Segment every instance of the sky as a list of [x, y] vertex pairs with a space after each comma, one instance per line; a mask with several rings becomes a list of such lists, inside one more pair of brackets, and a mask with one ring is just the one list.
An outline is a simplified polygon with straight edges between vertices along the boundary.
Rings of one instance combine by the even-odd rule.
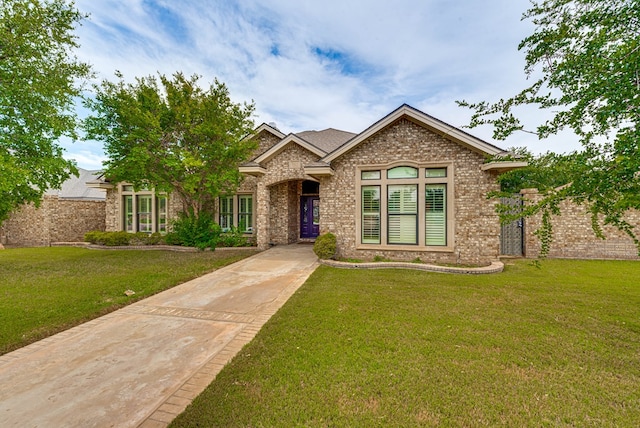
[[[75, 55], [93, 66], [97, 83], [105, 79], [115, 81], [115, 70], [120, 71], [128, 81], [144, 76], [182, 72], [186, 75], [199, 74], [204, 87], [216, 78], [228, 86], [233, 102], [255, 101], [255, 124], [274, 123], [284, 133], [333, 128], [358, 133], [405, 103], [461, 129], [470, 122], [471, 110], [457, 106], [456, 100], [493, 101], [513, 95], [528, 85], [524, 71], [524, 53], [517, 50], [519, 42], [533, 31], [533, 24], [520, 18], [530, 5], [529, 0], [241, 0], [76, 0], [77, 9], [90, 15], [76, 31], [80, 45]], [[525, 146], [534, 153], [571, 151], [579, 148], [577, 137], [566, 133], [541, 142], [532, 134], [519, 132], [505, 141], [493, 140], [491, 126], [464, 130], [504, 149]], [[105, 158], [101, 142], [63, 142], [65, 156], [76, 160], [81, 168], [98, 169]], [[524, 112], [527, 124], [534, 125], [544, 118], [544, 112], [530, 109]], [[88, 112], [80, 108], [80, 116]]]

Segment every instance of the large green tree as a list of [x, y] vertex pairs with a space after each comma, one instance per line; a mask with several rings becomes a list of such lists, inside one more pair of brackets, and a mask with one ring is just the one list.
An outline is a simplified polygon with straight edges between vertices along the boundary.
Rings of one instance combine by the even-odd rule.
[[251, 119], [254, 108], [253, 103], [235, 103], [231, 100], [227, 86], [216, 80], [205, 90], [198, 85], [199, 76], [186, 77], [180, 72], [170, 78], [164, 75], [137, 78], [134, 83], [126, 83], [121, 73], [116, 73], [118, 82], [104, 81], [95, 88], [95, 99], [88, 100], [87, 105], [95, 112], [85, 120], [86, 138], [104, 141], [107, 158], [104, 175], [113, 182], [129, 182], [136, 188], [146, 187], [174, 193], [180, 197], [188, 214], [193, 213], [197, 216], [216, 196], [234, 191], [240, 180], [238, 165], [247, 159], [255, 147], [255, 142], [246, 138], [255, 127]]
[[[595, 232], [600, 235], [600, 222], [615, 225], [632, 237], [640, 249], [637, 230], [623, 219], [628, 209], [640, 209], [640, 2], [636, 0], [546, 0], [532, 2], [532, 7], [522, 16], [535, 24], [535, 31], [521, 42], [519, 48], [526, 53], [525, 72], [532, 83], [516, 95], [493, 102], [470, 103], [464, 100], [458, 103], [474, 110], [470, 126], [489, 124], [494, 125], [494, 138], [503, 139], [518, 131], [533, 132], [543, 139], [564, 129], [571, 129], [580, 139], [583, 148], [563, 166], [569, 183], [560, 189], [546, 192], [546, 197], [526, 214], [542, 211], [548, 220], [550, 213], [557, 213], [558, 202], [569, 199], [587, 206], [591, 213]], [[518, 115], [518, 108], [523, 106], [536, 106], [549, 111], [549, 118], [534, 129], [526, 129]], [[551, 234], [551, 222], [546, 222], [546, 235]]]
[[65, 160], [62, 155], [63, 150], [57, 143], [61, 136], [76, 138], [77, 120], [74, 110], [74, 98], [80, 96], [82, 80], [90, 76], [90, 67], [76, 58], [72, 52], [78, 45], [73, 29], [85, 18], [71, 3], [60, 0], [1, 0], [0, 5], [0, 223], [7, 218], [10, 212], [22, 204], [32, 202], [38, 204], [47, 188], [57, 188], [73, 173], [77, 173], [74, 162]]

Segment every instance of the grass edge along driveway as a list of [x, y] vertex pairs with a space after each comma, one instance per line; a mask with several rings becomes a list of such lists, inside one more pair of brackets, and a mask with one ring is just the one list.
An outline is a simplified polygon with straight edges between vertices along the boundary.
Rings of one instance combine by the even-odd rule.
[[527, 261], [511, 262], [502, 274], [483, 276], [461, 276], [403, 270], [357, 271], [320, 266], [311, 277], [240, 353], [222, 370], [212, 384], [170, 425], [174, 427], [297, 426], [313, 427], [336, 426], [368, 427], [441, 426], [640, 426], [640, 262], [546, 260], [540, 270]]
[[[31, 248], [7, 249], [0, 251], [0, 355], [97, 317], [149, 296], [257, 253], [247, 249], [191, 253], [154, 250], [94, 250], [70, 247], [41, 247]], [[128, 297], [124, 294], [130, 289], [136, 293]]]

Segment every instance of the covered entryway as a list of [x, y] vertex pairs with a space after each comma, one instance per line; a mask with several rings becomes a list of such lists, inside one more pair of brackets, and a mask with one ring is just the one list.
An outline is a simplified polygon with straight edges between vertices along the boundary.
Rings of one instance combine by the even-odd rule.
[[272, 184], [268, 188], [269, 195], [268, 214], [268, 245], [279, 245], [295, 243], [301, 240], [313, 239], [319, 235], [319, 214], [320, 210], [319, 183], [311, 180], [289, 180]]
[[307, 239], [314, 238], [319, 235], [319, 212], [320, 208], [319, 193], [319, 183], [308, 180], [302, 181], [302, 192], [300, 208], [300, 238]]

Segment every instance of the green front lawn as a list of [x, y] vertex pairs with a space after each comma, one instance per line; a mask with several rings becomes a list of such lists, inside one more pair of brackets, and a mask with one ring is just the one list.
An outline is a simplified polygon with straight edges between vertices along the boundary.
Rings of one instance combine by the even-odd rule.
[[[53, 247], [39, 248], [8, 249], [0, 251], [0, 355], [138, 300], [239, 260], [255, 253], [249, 250], [188, 253], [162, 251], [110, 250], [90, 250], [82, 248]], [[125, 295], [128, 289], [136, 293], [130, 296]]]
[[526, 261], [513, 262], [501, 275], [463, 276], [403, 270], [342, 270], [321, 266], [301, 288], [171, 426], [176, 427], [324, 427], [497, 426], [640, 427], [640, 262], [547, 260], [540, 270]]

